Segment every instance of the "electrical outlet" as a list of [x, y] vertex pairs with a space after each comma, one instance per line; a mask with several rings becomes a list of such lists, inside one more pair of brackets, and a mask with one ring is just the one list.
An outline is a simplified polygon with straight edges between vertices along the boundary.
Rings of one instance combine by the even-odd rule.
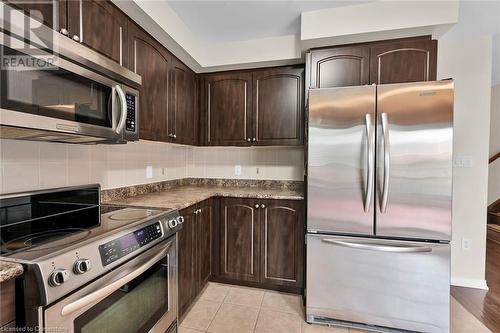
[[467, 251], [471, 249], [472, 244], [472, 240], [468, 238], [462, 238], [462, 248], [463, 250], [467, 250]]
[[460, 155], [462, 156], [456, 156], [454, 159], [454, 167], [459, 168], [468, 168], [472, 167], [473, 163], [473, 161], [472, 156]]
[[242, 172], [242, 168], [241, 165], [235, 165], [235, 170], [234, 172], [236, 176], [240, 176]]
[[152, 166], [147, 166], [146, 169], [146, 178], [150, 179], [153, 178], [153, 170]]

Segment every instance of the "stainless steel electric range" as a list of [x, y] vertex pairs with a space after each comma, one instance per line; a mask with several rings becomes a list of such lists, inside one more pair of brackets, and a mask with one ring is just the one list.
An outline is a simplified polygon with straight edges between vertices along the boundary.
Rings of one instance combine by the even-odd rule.
[[17, 324], [32, 331], [95, 332], [121, 333], [126, 332], [176, 332], [177, 308], [177, 279], [176, 234], [184, 220], [176, 210], [158, 209], [100, 204], [100, 185], [90, 185], [0, 196], [0, 227], [1, 249], [0, 259], [20, 263], [25, 267], [25, 274], [16, 280]]

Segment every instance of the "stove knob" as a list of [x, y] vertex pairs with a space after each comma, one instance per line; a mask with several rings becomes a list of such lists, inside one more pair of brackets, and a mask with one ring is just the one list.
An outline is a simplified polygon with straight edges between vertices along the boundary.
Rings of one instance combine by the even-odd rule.
[[177, 220], [176, 218], [178, 224], [180, 224], [184, 223], [184, 218], [183, 216], [179, 216], [178, 218], [177, 216]]
[[82, 274], [90, 270], [91, 268], [91, 264], [90, 260], [86, 259], [80, 259], [75, 262], [73, 269], [75, 274]]
[[174, 228], [176, 227], [178, 222], [176, 221], [178, 220], [172, 219], [168, 221], [168, 225], [170, 228]]
[[63, 269], [56, 269], [50, 274], [49, 279], [49, 284], [54, 287], [61, 285], [69, 279], [69, 274], [67, 270]]

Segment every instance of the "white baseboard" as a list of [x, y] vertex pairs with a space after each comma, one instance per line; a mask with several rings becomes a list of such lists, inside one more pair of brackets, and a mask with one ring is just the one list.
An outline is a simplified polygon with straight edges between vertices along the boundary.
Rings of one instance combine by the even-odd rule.
[[478, 279], [460, 278], [452, 278], [451, 281], [451, 285], [456, 286], [472, 288], [487, 290], [489, 289], [487, 285], [486, 280], [482, 279]]

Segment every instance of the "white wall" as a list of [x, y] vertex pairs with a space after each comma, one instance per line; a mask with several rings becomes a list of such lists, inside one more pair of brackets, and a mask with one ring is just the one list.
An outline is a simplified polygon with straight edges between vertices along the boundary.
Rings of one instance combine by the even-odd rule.
[[[105, 189], [189, 177], [297, 180], [303, 179], [303, 148], [272, 147], [260, 148], [210, 147], [204, 148], [143, 141], [121, 145], [101, 145], [91, 146], [9, 140], [0, 140], [1, 160], [0, 193], [5, 193], [93, 183], [99, 183]], [[149, 165], [153, 166], [153, 179], [146, 179], [146, 168]], [[242, 166], [242, 175], [234, 176], [234, 168], [237, 164]]]
[[[500, 84], [496, 84], [492, 89], [491, 109], [490, 128], [490, 141], [489, 156], [491, 157], [500, 151]], [[500, 198], [500, 159], [498, 159], [489, 165], [488, 206]]]
[[[455, 82], [454, 127], [454, 157], [463, 155], [472, 157], [473, 163], [472, 168], [454, 168], [453, 175], [453, 205], [452, 254], [452, 284], [476, 287], [484, 287], [486, 230], [486, 213], [488, 178], [489, 117], [490, 111], [492, 44], [491, 37], [476, 37], [464, 38], [450, 33], [439, 40], [438, 51], [438, 78], [453, 78]], [[461, 246], [463, 237], [472, 240], [472, 248], [464, 251]]]

